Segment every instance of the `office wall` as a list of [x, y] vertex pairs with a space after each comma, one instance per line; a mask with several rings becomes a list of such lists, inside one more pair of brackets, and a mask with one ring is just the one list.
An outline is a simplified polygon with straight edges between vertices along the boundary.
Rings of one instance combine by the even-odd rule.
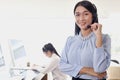
[[[55, 0], [51, 1], [43, 0], [45, 1], [39, 0], [30, 1], [26, 0], [10, 0], [12, 1], [7, 0], [5, 1], [1, 1], [0, 14], [0, 28], [1, 26], [0, 33], [0, 37], [2, 40], [3, 41], [7, 43], [7, 40], [10, 39], [14, 39], [23, 40], [24, 43], [26, 47], [26, 50], [30, 58], [35, 57], [40, 54], [42, 53], [41, 49], [44, 44], [50, 42], [54, 44], [60, 54], [61, 51], [63, 46], [66, 39], [69, 34], [72, 34], [74, 27], [73, 27], [74, 25], [72, 17], [73, 17], [72, 12], [73, 4], [71, 4], [75, 1], [68, 3], [68, 1], [58, 1], [56, 2]], [[69, 11], [71, 13], [68, 15]], [[10, 54], [9, 52], [6, 54]], [[64, 6], [66, 7], [63, 7]]]

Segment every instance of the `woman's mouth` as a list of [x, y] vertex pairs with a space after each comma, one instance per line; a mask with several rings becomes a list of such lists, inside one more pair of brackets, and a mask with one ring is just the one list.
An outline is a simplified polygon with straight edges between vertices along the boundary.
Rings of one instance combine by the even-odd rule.
[[79, 24], [82, 26], [85, 26], [86, 24], [87, 23], [83, 22]]

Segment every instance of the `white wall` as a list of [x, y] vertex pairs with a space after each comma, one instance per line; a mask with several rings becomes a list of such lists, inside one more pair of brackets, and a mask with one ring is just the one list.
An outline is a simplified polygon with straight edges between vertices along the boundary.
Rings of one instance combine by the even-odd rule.
[[[57, 49], [59, 53], [61, 52], [62, 48], [64, 45], [64, 43], [68, 35], [72, 34], [74, 28], [72, 16], [71, 14], [71, 17], [68, 16], [73, 12], [68, 10], [72, 10], [72, 2], [69, 3], [68, 1], [58, 1], [52, 0], [54, 1], [43, 0], [45, 1], [40, 0], [36, 0], [32, 1], [24, 0], [23, 1], [19, 0], [13, 0], [9, 1], [9, 0], [7, 1], [1, 1], [0, 6], [0, 27], [1, 27], [0, 32], [0, 37], [3, 41], [6, 40], [6, 41], [9, 39], [19, 39], [24, 41], [26, 48], [26, 50], [30, 58], [35, 57], [39, 54], [41, 53], [41, 49], [43, 45], [49, 42], [53, 43]], [[72, 12], [68, 15], [67, 15], [69, 11], [70, 12]], [[70, 7], [71, 9], [69, 9]], [[7, 54], [9, 54], [8, 52]]]

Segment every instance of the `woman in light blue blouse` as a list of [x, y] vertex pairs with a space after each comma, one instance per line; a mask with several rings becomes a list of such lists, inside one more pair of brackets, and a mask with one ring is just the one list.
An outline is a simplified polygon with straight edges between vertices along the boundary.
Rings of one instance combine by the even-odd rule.
[[94, 80], [104, 80], [107, 78], [107, 74], [106, 71], [110, 64], [110, 60], [111, 56], [110, 54], [111, 46], [111, 40], [109, 36], [105, 34], [102, 34], [102, 25], [98, 23], [97, 9], [95, 5], [88, 1], [84, 0], [77, 3], [74, 9], [74, 13], [76, 21], [75, 24], [75, 36], [72, 36], [68, 37], [66, 44], [62, 53], [60, 62], [60, 66], [59, 66], [61, 71], [71, 76], [72, 76], [72, 80], [89, 80], [87, 79]]

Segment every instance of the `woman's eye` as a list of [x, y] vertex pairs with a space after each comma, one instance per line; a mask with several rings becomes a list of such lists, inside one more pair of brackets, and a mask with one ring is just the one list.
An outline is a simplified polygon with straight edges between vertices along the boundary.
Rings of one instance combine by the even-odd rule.
[[87, 12], [85, 15], [89, 15]]
[[75, 14], [75, 16], [80, 16], [80, 14]]

